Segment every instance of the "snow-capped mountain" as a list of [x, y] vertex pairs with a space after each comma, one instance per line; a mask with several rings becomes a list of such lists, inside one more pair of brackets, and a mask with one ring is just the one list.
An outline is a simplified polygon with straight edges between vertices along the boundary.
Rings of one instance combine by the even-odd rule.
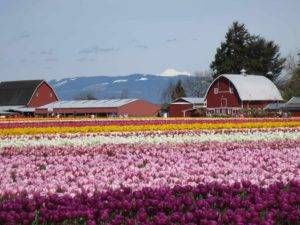
[[192, 74], [186, 71], [180, 71], [173, 69], [169, 69], [171, 68], [167, 69], [160, 74], [161, 76], [165, 76], [169, 77], [172, 76], [185, 75], [189, 76]]
[[185, 75], [179, 75], [167, 76], [143, 74], [132, 74], [125, 76], [104, 76], [82, 77], [66, 78], [58, 80], [51, 80], [50, 84], [55, 90], [61, 100], [71, 100], [79, 97], [85, 94], [90, 94], [97, 98], [101, 99], [112, 98], [141, 98], [150, 101], [154, 103], [161, 103], [161, 99], [162, 93], [171, 82], [176, 83], [179, 79], [183, 80], [188, 77]]

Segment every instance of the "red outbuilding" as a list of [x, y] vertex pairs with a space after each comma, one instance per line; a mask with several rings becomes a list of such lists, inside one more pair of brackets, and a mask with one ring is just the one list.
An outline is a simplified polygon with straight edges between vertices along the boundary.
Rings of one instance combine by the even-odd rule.
[[283, 105], [283, 111], [286, 112], [290, 113], [291, 116], [296, 117], [300, 117], [300, 96], [296, 97], [292, 97], [288, 102]]
[[218, 114], [237, 114], [241, 109], [245, 109], [258, 108], [263, 109], [266, 105], [270, 103], [281, 102], [283, 101], [282, 97], [278, 89], [273, 82], [264, 76], [257, 75], [237, 74], [226, 74], [220, 76], [213, 81], [209, 87], [206, 93], [205, 98], [205, 102], [207, 110], [207, 115]]
[[156, 116], [160, 109], [160, 107], [147, 101], [139, 99], [110, 99], [106, 100], [85, 100], [63, 101], [59, 101], [55, 102], [36, 108], [35, 113], [38, 115], [75, 115], [93, 115], [106, 117], [110, 116], [141, 117]]
[[191, 116], [193, 110], [198, 109], [203, 107], [204, 102], [204, 98], [196, 97], [183, 97], [175, 100], [170, 104], [169, 109], [169, 116], [172, 117], [182, 117]]
[[21, 81], [8, 81], [0, 83], [0, 114], [5, 114], [3, 115], [15, 113], [30, 114], [34, 113], [35, 108], [52, 102], [58, 101], [58, 98], [55, 92], [52, 88], [46, 81], [42, 80], [25, 80]]

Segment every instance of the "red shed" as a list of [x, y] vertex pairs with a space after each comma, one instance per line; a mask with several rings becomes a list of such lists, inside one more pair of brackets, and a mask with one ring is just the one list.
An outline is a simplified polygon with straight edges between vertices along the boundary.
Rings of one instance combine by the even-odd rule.
[[34, 108], [40, 106], [59, 100], [55, 92], [52, 88], [46, 81], [42, 80], [24, 80], [22, 81], [9, 81], [0, 83], [0, 106], [3, 112], [6, 111], [17, 112], [27, 114], [31, 114], [34, 112]]
[[189, 114], [188, 112], [194, 109], [203, 107], [204, 102], [204, 98], [196, 97], [183, 97], [175, 100], [170, 104], [169, 109], [169, 116], [172, 117], [182, 117], [189, 116]]
[[105, 100], [85, 100], [63, 101], [59, 101], [55, 102], [36, 108], [35, 114], [46, 115], [52, 114], [71, 115], [84, 115], [93, 114], [99, 116], [128, 116], [139, 117], [156, 116], [160, 109], [160, 107], [147, 101], [139, 99], [109, 99]]
[[283, 101], [282, 97], [278, 89], [273, 82], [264, 76], [257, 75], [235, 74], [226, 74], [220, 76], [214, 80], [208, 89], [205, 97], [205, 101], [207, 109], [207, 114], [236, 114], [240, 109], [247, 108], [259, 108], [263, 109], [267, 104], [272, 103], [279, 102]]

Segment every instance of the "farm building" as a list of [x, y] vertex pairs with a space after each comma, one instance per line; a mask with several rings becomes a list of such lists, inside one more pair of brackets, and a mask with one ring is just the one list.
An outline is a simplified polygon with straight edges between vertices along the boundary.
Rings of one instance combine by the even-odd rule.
[[33, 115], [36, 107], [44, 105], [59, 100], [55, 92], [52, 88], [46, 81], [42, 80], [24, 80], [22, 81], [12, 81], [0, 82], [0, 114], [3, 115], [21, 114], [28, 115]]
[[280, 104], [275, 103], [271, 103], [269, 104], [264, 108], [266, 111], [275, 112], [279, 114], [286, 113], [290, 114], [290, 116], [299, 117], [300, 117], [300, 97], [292, 97], [288, 102], [284, 103], [278, 103]]
[[263, 109], [267, 104], [272, 103], [282, 102], [283, 100], [281, 95], [278, 89], [272, 81], [267, 78], [263, 76], [258, 75], [236, 74], [226, 74], [220, 76], [214, 80], [207, 90], [205, 97], [205, 101], [207, 109], [207, 114], [211, 115], [214, 114], [226, 114], [233, 115], [238, 113], [241, 109], [245, 109], [258, 108]]
[[288, 102], [284, 104], [283, 110], [292, 114], [290, 115], [293, 116], [300, 117], [300, 97], [292, 97]]
[[101, 116], [105, 117], [110, 116], [126, 116], [139, 117], [156, 116], [160, 109], [160, 107], [147, 101], [142, 100], [138, 99], [111, 99], [107, 100], [85, 100], [63, 101], [58, 101], [36, 108], [35, 113], [38, 115], [68, 115], [87, 115], [92, 114], [97, 116]]
[[183, 117], [190, 116], [192, 115], [194, 110], [198, 109], [203, 108], [204, 102], [204, 98], [196, 97], [183, 97], [175, 100], [170, 104], [169, 109], [169, 116], [172, 117]]

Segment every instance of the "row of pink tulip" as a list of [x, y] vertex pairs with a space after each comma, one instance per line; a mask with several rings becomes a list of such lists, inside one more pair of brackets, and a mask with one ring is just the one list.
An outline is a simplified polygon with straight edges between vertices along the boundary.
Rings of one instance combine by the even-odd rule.
[[111, 144], [92, 147], [41, 147], [25, 148], [20, 151], [12, 147], [3, 149], [0, 153], [0, 196], [7, 195], [15, 195], [24, 191], [28, 193], [40, 193], [44, 195], [56, 193], [63, 195], [68, 194], [74, 196], [83, 192], [91, 195], [96, 192], [123, 187], [129, 187], [134, 190], [138, 190], [144, 187], [159, 187], [181, 185], [194, 185], [215, 182], [222, 184], [229, 184], [246, 180], [256, 185], [267, 186], [276, 182], [286, 183], [293, 180], [300, 180], [299, 160], [300, 156], [300, 140], [287, 141], [263, 142], [228, 143], [217, 142], [181, 144], [121, 144], [117, 145]]

